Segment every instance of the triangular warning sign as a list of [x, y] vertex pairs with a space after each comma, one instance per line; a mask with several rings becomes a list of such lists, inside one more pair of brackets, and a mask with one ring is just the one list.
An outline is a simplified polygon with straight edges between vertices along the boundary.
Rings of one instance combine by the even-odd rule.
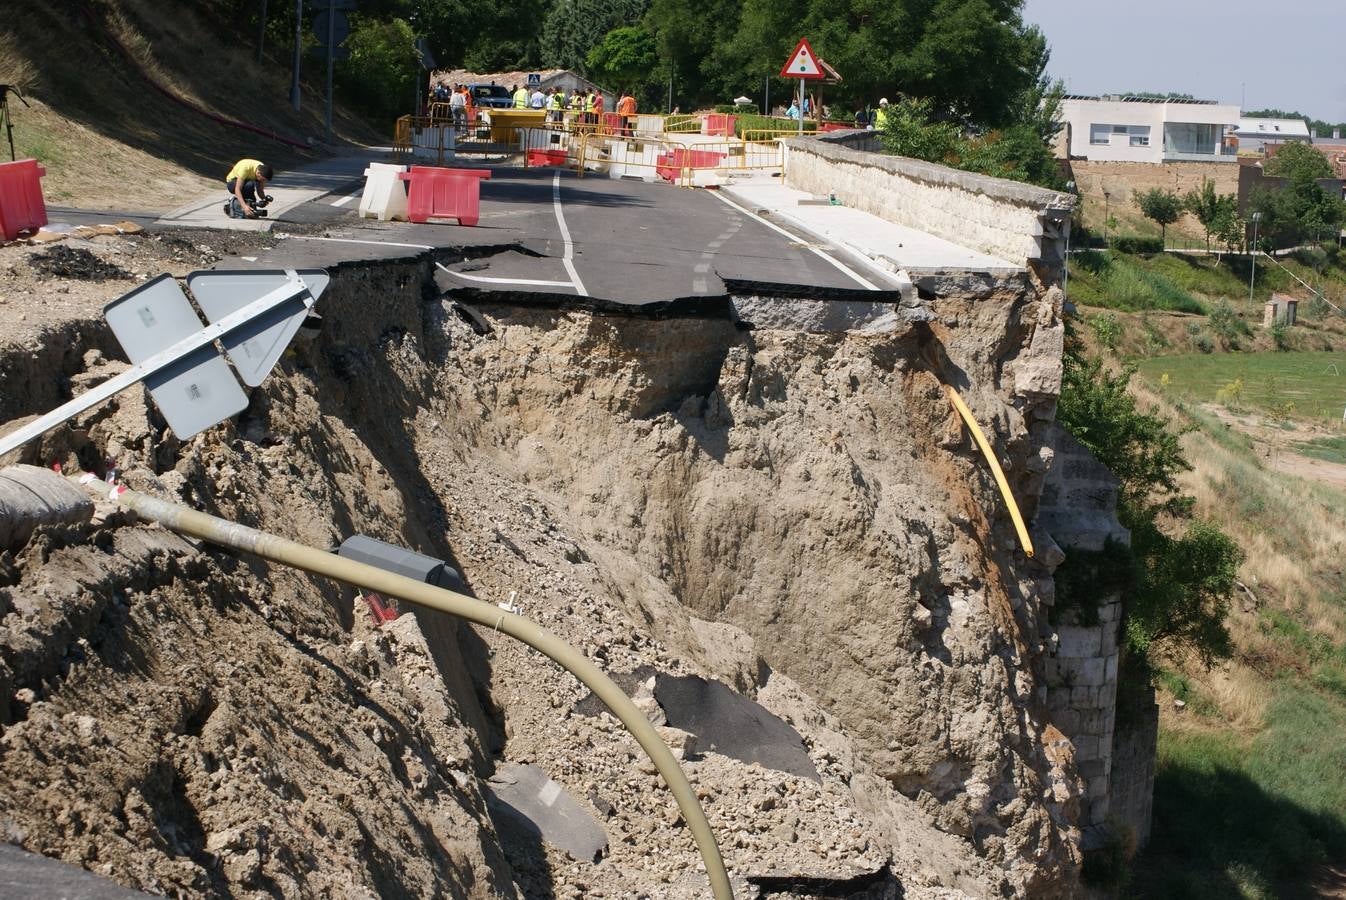
[[826, 77], [817, 58], [814, 54], [806, 38], [802, 37], [779, 76], [786, 77], [808, 79], [822, 79]]

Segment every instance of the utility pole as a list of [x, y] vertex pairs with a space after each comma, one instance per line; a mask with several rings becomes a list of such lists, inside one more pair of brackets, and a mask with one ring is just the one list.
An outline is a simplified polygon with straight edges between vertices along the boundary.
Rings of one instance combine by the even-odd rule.
[[260, 66], [263, 60], [263, 51], [266, 31], [267, 17], [267, 0], [261, 0], [259, 34], [257, 44], [257, 62]]
[[1255, 311], [1253, 290], [1254, 292], [1254, 287], [1257, 244], [1257, 235], [1258, 225], [1262, 217], [1262, 212], [1253, 212], [1250, 218], [1253, 225], [1253, 241], [1250, 251], [1250, 284], [1249, 291], [1250, 313]]
[[300, 73], [302, 46], [303, 16], [303, 0], [295, 0], [295, 26], [291, 94], [291, 105], [295, 111], [300, 111]]
[[325, 142], [330, 145], [332, 141], [333, 83], [334, 59], [335, 53], [336, 7], [335, 0], [328, 0], [327, 32], [326, 39], [327, 58], [326, 87], [327, 93], [325, 119]]

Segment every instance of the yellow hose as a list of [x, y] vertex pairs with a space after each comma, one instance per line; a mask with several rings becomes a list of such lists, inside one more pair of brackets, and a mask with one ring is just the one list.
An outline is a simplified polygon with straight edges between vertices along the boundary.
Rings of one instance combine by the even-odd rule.
[[968, 427], [992, 471], [1009, 511], [1026, 556], [1030, 558], [1034, 556], [1033, 545], [1028, 534], [1019, 509], [1007, 483], [1001, 467], [982, 431], [956, 389], [946, 384], [945, 389], [953, 405]]
[[554, 660], [592, 690], [635, 737], [669, 787], [699, 849], [715, 900], [733, 900], [733, 893], [714, 835], [696, 796], [680, 766], [646, 717], [617, 685], [575, 648], [535, 623], [483, 601], [361, 563], [118, 486], [114, 488], [88, 474], [79, 480], [86, 488], [172, 530], [389, 596], [399, 598], [498, 630], [525, 643]]

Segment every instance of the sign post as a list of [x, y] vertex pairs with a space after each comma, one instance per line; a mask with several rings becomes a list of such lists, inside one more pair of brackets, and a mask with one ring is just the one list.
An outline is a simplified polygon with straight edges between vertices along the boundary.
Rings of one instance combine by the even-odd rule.
[[781, 77], [799, 78], [798, 121], [798, 131], [802, 136], [804, 116], [804, 80], [817, 79], [824, 79], [826, 76], [818, 60], [806, 38], [802, 38], [780, 72]]

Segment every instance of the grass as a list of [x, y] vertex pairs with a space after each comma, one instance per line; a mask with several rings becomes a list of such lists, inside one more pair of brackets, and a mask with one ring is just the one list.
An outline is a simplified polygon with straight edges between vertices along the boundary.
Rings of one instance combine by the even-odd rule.
[[1200, 301], [1161, 272], [1154, 271], [1142, 262], [1142, 258], [1102, 251], [1084, 251], [1073, 255], [1069, 286], [1071, 299], [1077, 303], [1126, 311], [1159, 310], [1203, 314], [1206, 310]]
[[[1147, 359], [1138, 363], [1138, 372], [1152, 386], [1158, 387], [1167, 375], [1166, 394], [1203, 401], [1224, 400], [1232, 405], [1279, 414], [1287, 412], [1287, 404], [1293, 404], [1292, 414], [1337, 421], [1346, 407], [1346, 353], [1312, 352], [1287, 352], [1252, 354], [1188, 354]], [[1238, 398], [1230, 402], [1229, 387], [1241, 381]]]
[[1346, 437], [1334, 436], [1324, 436], [1294, 445], [1296, 450], [1303, 455], [1339, 464], [1346, 464]]
[[[1237, 373], [1212, 364], [1244, 364], [1245, 402], [1257, 401], [1258, 373], [1294, 374], [1293, 364], [1308, 370], [1310, 387], [1322, 369], [1313, 365], [1324, 353], [1193, 356], [1191, 369], [1170, 367], [1171, 358], [1143, 362], [1152, 384], [1167, 370], [1171, 381], [1164, 394], [1153, 394], [1142, 384], [1137, 389], [1189, 430], [1181, 440], [1194, 469], [1183, 478], [1201, 516], [1218, 523], [1248, 554], [1238, 576], [1252, 594], [1235, 599], [1228, 626], [1236, 649], [1232, 660], [1210, 671], [1185, 659], [1166, 659], [1155, 670], [1163, 708], [1155, 790], [1153, 832], [1148, 849], [1134, 861], [1126, 896], [1153, 898], [1258, 898], [1314, 896], [1319, 865], [1346, 862], [1346, 590], [1339, 575], [1346, 548], [1346, 496], [1328, 487], [1266, 468], [1256, 442], [1194, 406], [1189, 396]], [[1342, 452], [1346, 440], [1323, 439], [1322, 447]], [[1318, 392], [1330, 391], [1332, 376], [1324, 376]], [[1186, 705], [1179, 714], [1171, 701], [1179, 699]]]

